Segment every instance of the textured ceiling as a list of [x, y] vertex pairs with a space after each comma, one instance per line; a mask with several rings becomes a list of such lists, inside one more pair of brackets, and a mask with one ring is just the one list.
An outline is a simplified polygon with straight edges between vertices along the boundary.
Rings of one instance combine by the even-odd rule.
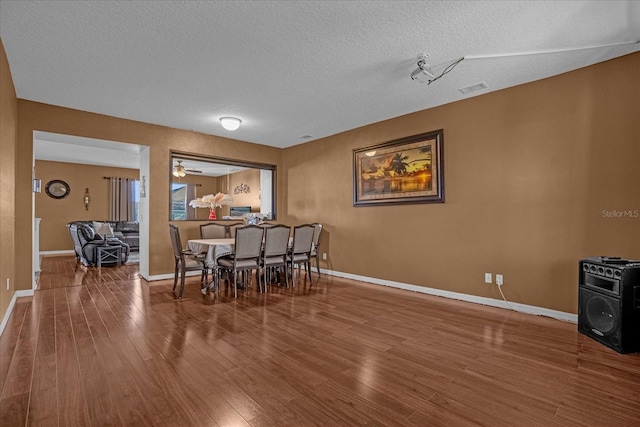
[[[416, 111], [555, 75], [640, 50], [639, 43], [575, 50], [581, 48], [632, 42], [640, 40], [640, 1], [418, 1], [278, 1], [190, 1], [79, 1], [57, 2], [0, 0], [0, 31], [19, 98], [284, 148]], [[455, 60], [466, 56], [452, 71], [431, 85], [410, 80], [417, 54], [428, 52], [429, 62], [436, 76]], [[230, 114], [244, 121], [238, 131], [224, 131], [217, 119]], [[484, 82], [489, 87], [465, 96], [457, 89]], [[495, 58], [473, 57], [507, 53], [538, 53]]]

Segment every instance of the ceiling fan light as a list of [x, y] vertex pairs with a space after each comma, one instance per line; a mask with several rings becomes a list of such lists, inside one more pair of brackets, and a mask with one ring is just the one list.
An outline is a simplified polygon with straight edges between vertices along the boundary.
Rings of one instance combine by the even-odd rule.
[[241, 123], [241, 120], [237, 118], [233, 117], [224, 117], [220, 118], [221, 125], [222, 125], [224, 129], [231, 131], [238, 129]]
[[181, 178], [182, 177], [186, 176], [186, 172], [185, 168], [181, 163], [181, 161], [176, 162], [178, 163], [174, 168], [172, 174], [174, 175], [173, 176]]

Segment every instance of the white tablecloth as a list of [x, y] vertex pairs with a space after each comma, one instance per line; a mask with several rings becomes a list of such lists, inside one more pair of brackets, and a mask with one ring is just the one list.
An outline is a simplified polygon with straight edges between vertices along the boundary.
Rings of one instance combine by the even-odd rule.
[[235, 241], [233, 238], [226, 238], [224, 239], [201, 239], [189, 240], [187, 243], [188, 248], [195, 253], [206, 253], [206, 263], [208, 267], [213, 268], [217, 267], [217, 259], [225, 255], [232, 254]]

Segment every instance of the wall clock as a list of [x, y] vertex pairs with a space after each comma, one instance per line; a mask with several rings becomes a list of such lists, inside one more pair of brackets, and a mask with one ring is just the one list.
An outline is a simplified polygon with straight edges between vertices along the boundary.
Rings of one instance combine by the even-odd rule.
[[64, 181], [60, 180], [51, 180], [46, 184], [45, 191], [49, 196], [55, 199], [60, 199], [64, 198], [68, 196], [70, 192], [70, 188], [68, 184]]

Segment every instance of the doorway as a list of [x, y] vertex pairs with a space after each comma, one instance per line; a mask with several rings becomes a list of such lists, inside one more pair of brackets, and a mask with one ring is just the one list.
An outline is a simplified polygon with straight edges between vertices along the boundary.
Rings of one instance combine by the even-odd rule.
[[[149, 170], [149, 146], [39, 131], [33, 131], [33, 165], [34, 191], [32, 195], [33, 245], [33, 288], [37, 287], [38, 261], [41, 255], [73, 254], [73, 244], [66, 229], [66, 222], [83, 219], [96, 220], [108, 220], [108, 196], [94, 188], [92, 193], [88, 178], [78, 177], [79, 170], [88, 175], [100, 174], [105, 176], [93, 176], [93, 180], [105, 178], [112, 167], [115, 175], [126, 169], [138, 180], [140, 189], [136, 212], [139, 225], [139, 252], [140, 274], [146, 280], [149, 276], [149, 265], [148, 204], [150, 188], [148, 184]], [[40, 214], [36, 216], [36, 203], [53, 203], [46, 191], [46, 184], [52, 181], [63, 181], [65, 177], [74, 184], [69, 186], [69, 200], [58, 202], [54, 200], [55, 208], [39, 209]], [[35, 161], [42, 161], [41, 168], [45, 165], [56, 170], [55, 177], [49, 173], [45, 180], [38, 172]], [[96, 212], [100, 212], [96, 218], [91, 218], [91, 208]], [[94, 173], [89, 172], [92, 166], [96, 167]], [[43, 246], [43, 240], [48, 243]]]

